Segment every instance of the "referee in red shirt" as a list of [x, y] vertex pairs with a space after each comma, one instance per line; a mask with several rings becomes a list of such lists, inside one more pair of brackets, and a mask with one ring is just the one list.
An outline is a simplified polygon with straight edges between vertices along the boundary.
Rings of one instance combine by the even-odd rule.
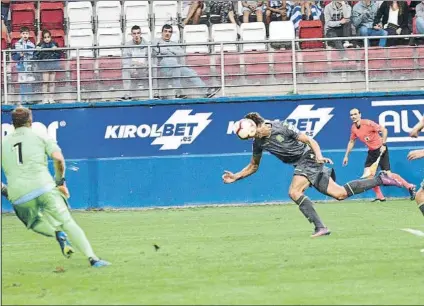
[[[389, 157], [389, 151], [386, 143], [388, 132], [386, 128], [370, 120], [365, 119], [361, 119], [361, 112], [355, 108], [350, 111], [350, 117], [353, 122], [351, 129], [351, 134], [346, 153], [343, 162], [343, 166], [347, 166], [349, 155], [355, 144], [356, 139], [358, 139], [364, 143], [368, 148], [368, 154], [365, 163], [364, 175], [370, 172], [370, 166], [381, 156], [379, 164], [380, 169], [389, 173], [390, 176], [402, 183], [402, 186], [408, 190], [411, 200], [415, 200], [416, 186], [409, 183], [397, 174], [391, 172]], [[377, 197], [372, 201], [386, 201], [386, 200], [379, 186], [373, 188], [374, 191]], [[370, 177], [374, 176], [376, 174], [371, 172]]]

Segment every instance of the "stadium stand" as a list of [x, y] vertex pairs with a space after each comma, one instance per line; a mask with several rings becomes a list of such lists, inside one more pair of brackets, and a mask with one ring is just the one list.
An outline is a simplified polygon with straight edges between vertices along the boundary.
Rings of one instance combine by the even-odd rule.
[[[366, 57], [364, 47], [360, 45], [353, 49], [340, 50], [325, 49], [323, 20], [301, 20], [296, 31], [293, 21], [272, 21], [268, 26], [261, 22], [251, 22], [243, 24], [219, 23], [208, 13], [207, 4], [204, 9], [201, 24], [181, 25], [188, 11], [189, 6], [181, 1], [66, 1], [16, 2], [11, 5], [11, 22], [10, 45], [6, 33], [2, 31], [2, 49], [12, 46], [20, 39], [19, 28], [27, 25], [30, 29], [30, 40], [36, 44], [42, 29], [48, 29], [59, 46], [72, 49], [64, 53], [63, 65], [67, 76], [65, 82], [68, 92], [76, 92], [76, 48], [88, 48], [79, 51], [81, 76], [81, 90], [88, 92], [94, 88], [92, 95], [87, 94], [88, 99], [102, 99], [99, 93], [113, 85], [116, 90], [122, 89], [122, 79], [121, 46], [131, 39], [131, 26], [140, 25], [143, 39], [149, 42], [161, 36], [162, 25], [169, 23], [173, 28], [172, 41], [186, 44], [186, 64], [192, 68], [206, 81], [221, 85], [223, 80], [237, 94], [244, 94], [242, 88], [251, 84], [273, 85], [283, 90], [280, 85], [287, 85], [287, 89], [295, 82], [310, 90], [321, 90], [316, 86], [311, 88], [310, 84], [332, 84], [346, 79], [363, 86], [365, 79], [365, 67], [369, 68], [368, 75], [371, 82], [379, 82], [392, 78], [406, 81], [414, 77], [412, 84], [419, 83], [424, 76], [423, 67], [424, 62], [423, 39], [417, 39], [418, 46], [396, 46], [385, 48], [370, 47]], [[13, 102], [20, 93], [14, 91], [16, 78], [14, 74], [14, 62], [7, 57], [6, 65], [11, 88], [8, 92]], [[318, 40], [296, 42], [295, 59], [291, 50], [291, 39], [314, 39]], [[416, 34], [415, 18], [411, 18], [411, 27]], [[241, 1], [235, 7], [236, 13], [241, 11]], [[351, 87], [340, 87], [340, 90], [351, 90]], [[224, 43], [222, 58], [220, 42]], [[57, 101], [66, 100], [66, 97], [54, 99]], [[226, 76], [219, 77], [222, 70]], [[367, 57], [369, 65], [364, 65]], [[240, 20], [240, 12], [236, 18]], [[254, 15], [250, 21], [255, 21]], [[121, 95], [117, 92], [114, 97]]]

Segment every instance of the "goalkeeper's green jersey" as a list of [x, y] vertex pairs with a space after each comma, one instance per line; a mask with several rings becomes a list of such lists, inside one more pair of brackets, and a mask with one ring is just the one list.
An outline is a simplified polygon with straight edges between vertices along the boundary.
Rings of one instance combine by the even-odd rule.
[[20, 127], [10, 134], [3, 138], [2, 143], [2, 167], [7, 180], [9, 199], [12, 203], [21, 198], [42, 189], [50, 189], [55, 187], [55, 182], [48, 168], [48, 156], [51, 156], [53, 152], [61, 151], [55, 140], [28, 127]]

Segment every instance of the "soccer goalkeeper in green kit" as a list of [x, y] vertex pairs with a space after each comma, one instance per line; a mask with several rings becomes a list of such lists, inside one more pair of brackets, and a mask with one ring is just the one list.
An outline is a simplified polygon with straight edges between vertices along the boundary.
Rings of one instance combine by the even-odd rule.
[[[30, 109], [18, 106], [12, 113], [12, 122], [16, 130], [2, 139], [2, 167], [7, 180], [7, 186], [2, 183], [1, 193], [9, 199], [13, 205], [14, 210], [18, 218], [24, 223], [27, 228], [45, 236], [56, 238], [65, 257], [69, 258], [74, 251], [68, 237], [77, 248], [86, 256], [93, 267], [101, 267], [111, 265], [106, 261], [99, 259], [95, 254], [84, 232], [73, 219], [68, 208], [67, 200], [69, 193], [65, 183], [65, 161], [60, 148], [54, 140], [31, 129], [32, 121], [32, 113]], [[48, 156], [54, 160], [55, 179], [53, 179], [48, 169]]]

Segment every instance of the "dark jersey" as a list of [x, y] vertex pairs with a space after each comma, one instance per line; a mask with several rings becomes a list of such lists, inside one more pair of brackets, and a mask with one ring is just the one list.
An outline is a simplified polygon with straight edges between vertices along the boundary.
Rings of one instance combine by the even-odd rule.
[[300, 133], [294, 126], [289, 124], [286, 122], [267, 122], [265, 123], [271, 125], [271, 134], [269, 137], [259, 138], [255, 138], [253, 144], [253, 155], [261, 155], [264, 149], [275, 156], [285, 163], [290, 164], [294, 164], [299, 161], [306, 151], [310, 149], [307, 145], [297, 140]]

